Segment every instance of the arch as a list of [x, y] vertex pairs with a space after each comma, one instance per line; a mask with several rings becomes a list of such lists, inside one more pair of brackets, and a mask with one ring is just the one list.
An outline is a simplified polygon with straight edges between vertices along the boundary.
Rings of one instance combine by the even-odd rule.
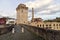
[[53, 24], [54, 30], [55, 28], [55, 24]]
[[41, 28], [41, 23], [40, 26]]
[[55, 24], [52, 25], [55, 26]]
[[58, 30], [58, 25], [57, 28]]
[[48, 24], [46, 24], [46, 27], [48, 27]]
[[51, 27], [51, 24], [48, 25]]
[[55, 25], [58, 26], [58, 24]]
[[60, 24], [59, 25], [60, 27]]
[[39, 25], [36, 26], [39, 27]]
[[43, 27], [44, 29], [44, 25], [43, 23]]

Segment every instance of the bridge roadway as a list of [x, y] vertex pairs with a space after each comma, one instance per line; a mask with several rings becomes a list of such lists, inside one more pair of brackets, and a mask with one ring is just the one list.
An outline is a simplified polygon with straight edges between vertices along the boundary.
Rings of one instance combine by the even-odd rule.
[[25, 28], [27, 26], [20, 26], [22, 25], [18, 26], [15, 25], [14, 28], [15, 32], [14, 33], [10, 32], [2, 35], [0, 35], [0, 40], [43, 40], [43, 38], [39, 36]]

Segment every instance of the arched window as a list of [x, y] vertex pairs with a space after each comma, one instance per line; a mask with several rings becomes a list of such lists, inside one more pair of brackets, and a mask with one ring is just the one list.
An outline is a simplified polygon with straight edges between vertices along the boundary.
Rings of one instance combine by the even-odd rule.
[[55, 24], [53, 24], [53, 28], [55, 29]]
[[41, 28], [41, 25], [40, 26]]
[[58, 26], [58, 24], [55, 25]]
[[48, 27], [51, 29], [53, 27]]
[[39, 25], [36, 26], [39, 27]]
[[57, 28], [58, 30], [58, 27]]
[[60, 25], [59, 23], [59, 27], [60, 29]]
[[43, 23], [43, 27], [44, 29], [44, 25]]
[[25, 21], [24, 22], [25, 24]]
[[59, 25], [60, 27], [60, 24]]
[[55, 26], [55, 24], [52, 25]]
[[48, 27], [48, 25], [45, 26]]
[[48, 25], [51, 27], [51, 24]]
[[20, 11], [23, 13], [23, 10]]

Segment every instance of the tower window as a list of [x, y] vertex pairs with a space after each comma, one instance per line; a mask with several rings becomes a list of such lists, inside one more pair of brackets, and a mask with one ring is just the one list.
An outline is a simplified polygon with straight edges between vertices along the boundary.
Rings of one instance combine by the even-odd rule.
[[23, 10], [22, 11], [23, 13]]

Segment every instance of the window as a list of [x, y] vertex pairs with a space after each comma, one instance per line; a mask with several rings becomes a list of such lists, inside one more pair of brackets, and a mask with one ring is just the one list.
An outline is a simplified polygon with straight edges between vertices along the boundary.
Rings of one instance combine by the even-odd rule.
[[52, 25], [55, 26], [55, 24]]
[[44, 29], [44, 25], [43, 23], [43, 27]]
[[46, 27], [48, 26], [47, 24]]
[[36, 26], [39, 27], [39, 25]]
[[60, 26], [59, 27], [60, 29]]
[[51, 26], [51, 25], [52, 24], [48, 25]]
[[25, 21], [24, 22], [25, 24]]
[[22, 11], [23, 13], [23, 10]]
[[55, 24], [53, 24], [53, 28], [55, 29]]
[[41, 28], [41, 25], [40, 26]]
[[58, 26], [58, 24], [55, 25]]
[[60, 27], [60, 24], [59, 25]]
[[55, 25], [54, 28], [55, 30]]
[[58, 27], [57, 28], [58, 30]]
[[59, 27], [60, 29], [60, 25], [59, 23]]
[[51, 29], [53, 27], [48, 27]]

